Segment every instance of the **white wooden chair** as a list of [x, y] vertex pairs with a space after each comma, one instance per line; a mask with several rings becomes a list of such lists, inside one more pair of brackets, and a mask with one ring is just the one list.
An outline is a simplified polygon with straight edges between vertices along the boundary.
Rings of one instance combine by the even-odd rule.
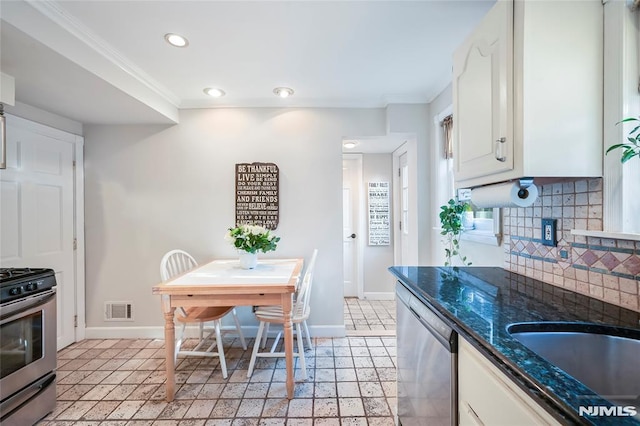
[[[248, 349], [246, 344], [234, 306], [228, 307], [205, 307], [177, 308], [175, 318], [182, 326], [175, 344], [175, 359], [179, 355], [190, 356], [219, 357], [223, 378], [227, 378], [226, 362], [222, 342], [221, 319], [230, 312], [232, 313], [236, 326], [238, 336], [244, 349]], [[196, 267], [197, 263], [193, 257], [183, 250], [172, 250], [165, 254], [161, 260], [160, 271], [162, 281], [166, 281], [178, 275], [183, 274]], [[200, 329], [198, 344], [191, 350], [181, 350], [184, 339], [185, 329], [188, 324], [198, 324]], [[203, 326], [208, 322], [213, 322], [213, 329], [207, 329]], [[205, 348], [207, 341], [215, 335], [215, 341]], [[213, 351], [217, 345], [217, 352]]]
[[[311, 348], [311, 341], [306, 321], [309, 317], [310, 313], [310, 297], [314, 271], [318, 250], [315, 249], [306, 270], [302, 281], [296, 293], [292, 309], [292, 323], [294, 327], [298, 350], [294, 355], [299, 357], [300, 361], [300, 367], [303, 379], [307, 378], [304, 354], [304, 346], [302, 328], [303, 327], [306, 334], [306, 339], [309, 347]], [[255, 313], [256, 317], [260, 322], [253, 349], [248, 369], [247, 377], [251, 377], [257, 357], [285, 357], [284, 352], [274, 352], [277, 346], [283, 331], [279, 332], [271, 348], [268, 352], [259, 352], [260, 347], [265, 348], [269, 324], [284, 324], [284, 314], [281, 306], [261, 306], [256, 309]], [[264, 340], [262, 341], [263, 334], [264, 332]]]

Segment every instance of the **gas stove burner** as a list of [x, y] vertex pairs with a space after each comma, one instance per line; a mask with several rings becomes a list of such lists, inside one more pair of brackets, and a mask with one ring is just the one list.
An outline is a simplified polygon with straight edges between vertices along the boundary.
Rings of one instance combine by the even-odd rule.
[[27, 274], [34, 272], [35, 271], [30, 268], [0, 268], [0, 276], [1, 278], [5, 278], [14, 277]]
[[45, 268], [0, 268], [0, 283], [11, 281], [19, 280], [22, 278], [26, 279], [30, 277], [45, 273], [49, 273], [53, 271]]

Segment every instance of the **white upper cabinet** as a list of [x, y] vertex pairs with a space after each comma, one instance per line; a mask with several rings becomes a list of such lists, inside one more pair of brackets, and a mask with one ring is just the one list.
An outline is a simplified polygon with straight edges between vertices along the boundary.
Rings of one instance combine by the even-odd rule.
[[602, 176], [603, 151], [602, 134], [603, 70], [603, 6], [599, 0], [581, 0], [568, 2], [548, 1], [499, 0], [471, 35], [455, 52], [453, 75], [455, 166], [456, 187], [471, 187], [524, 177], [545, 178]]

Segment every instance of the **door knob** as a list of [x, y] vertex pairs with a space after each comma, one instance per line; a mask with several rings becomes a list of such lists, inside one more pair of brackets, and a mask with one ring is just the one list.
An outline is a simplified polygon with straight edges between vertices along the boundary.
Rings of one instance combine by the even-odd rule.
[[356, 234], [354, 233], [352, 233], [352, 234], [347, 237], [348, 238], [356, 239], [354, 238], [356, 238]]

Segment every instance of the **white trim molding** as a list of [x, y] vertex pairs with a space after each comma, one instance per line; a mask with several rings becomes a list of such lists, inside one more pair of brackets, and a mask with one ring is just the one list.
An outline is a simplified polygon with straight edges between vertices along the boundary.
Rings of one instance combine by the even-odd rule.
[[[604, 70], [604, 101], [603, 154], [610, 145], [625, 141], [628, 127], [616, 124], [625, 117], [638, 116], [640, 112], [640, 96], [637, 89], [639, 68], [638, 61], [640, 40], [638, 40], [637, 27], [640, 13], [632, 11], [622, 1], [607, 1], [604, 5], [604, 38], [605, 47]], [[637, 183], [640, 178], [640, 169], [635, 158], [625, 164], [621, 164], [619, 151], [615, 151], [604, 156], [603, 203], [603, 227], [605, 232], [614, 233], [640, 233], [640, 217], [637, 213], [640, 208], [640, 200], [637, 196]]]
[[93, 32], [86, 26], [61, 6], [59, 2], [55, 0], [26, 0], [35, 9], [88, 46], [107, 60], [133, 77], [142, 84], [162, 98], [176, 107], [180, 105], [180, 99], [168, 89], [137, 66], [103, 39]]
[[[113, 327], [88, 327], [83, 330], [86, 339], [157, 339], [164, 340], [164, 326], [149, 326], [121, 327], [115, 326]], [[345, 325], [310, 325], [309, 330], [312, 337], [326, 338], [337, 337], [344, 337], [346, 333]], [[258, 326], [256, 325], [241, 327], [245, 337], [250, 338], [256, 338]], [[199, 327], [187, 327], [185, 335], [189, 338], [197, 338], [199, 334]], [[221, 330], [233, 332], [235, 330], [235, 326], [223, 326]]]
[[364, 292], [364, 299], [369, 300], [395, 300], [395, 292]]
[[613, 232], [601, 231], [586, 230], [572, 229], [571, 232], [572, 235], [586, 236], [591, 237], [611, 239], [616, 239], [632, 241], [640, 241], [640, 234], [634, 233]]

